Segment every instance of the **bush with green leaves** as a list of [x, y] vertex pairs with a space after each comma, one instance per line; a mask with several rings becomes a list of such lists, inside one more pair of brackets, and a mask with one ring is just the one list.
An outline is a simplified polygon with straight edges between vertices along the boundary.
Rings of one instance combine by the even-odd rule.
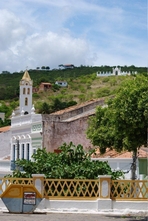
[[96, 91], [96, 96], [99, 98], [103, 97], [108, 96], [111, 94], [111, 91], [109, 87], [102, 87], [104, 88], [100, 88], [100, 89]]
[[39, 98], [40, 97], [39, 94], [35, 93], [34, 92], [32, 96], [34, 97], [32, 98]]
[[32, 156], [33, 161], [23, 160], [18, 160], [16, 163], [18, 167], [23, 168], [24, 172], [16, 171], [14, 171], [12, 176], [17, 177], [31, 177], [33, 173], [34, 174], [44, 174], [46, 178], [59, 179], [97, 179], [99, 175], [111, 175], [111, 179], [116, 179], [122, 176], [124, 172], [120, 171], [112, 171], [111, 167], [109, 166], [108, 162], [103, 162], [98, 160], [92, 161], [91, 158], [92, 153], [94, 153], [94, 149], [87, 152], [83, 149], [83, 146], [79, 144], [80, 145], [75, 146], [71, 141], [69, 145], [65, 143], [62, 146], [58, 148], [61, 152], [58, 154], [54, 152], [47, 152], [45, 148], [43, 149], [38, 149], [36, 153]]

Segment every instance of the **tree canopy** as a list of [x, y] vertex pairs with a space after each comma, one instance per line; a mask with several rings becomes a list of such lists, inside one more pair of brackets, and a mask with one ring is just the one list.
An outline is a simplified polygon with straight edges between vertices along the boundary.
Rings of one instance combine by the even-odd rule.
[[97, 108], [95, 117], [90, 118], [87, 133], [88, 137], [95, 146], [99, 146], [101, 153], [104, 153], [108, 147], [113, 148], [120, 152], [120, 151], [124, 150], [133, 151], [134, 155], [137, 156], [137, 149], [141, 147], [142, 145], [146, 145], [147, 139], [148, 115], [148, 80], [147, 76], [142, 75], [138, 76], [138, 75], [132, 78], [125, 80], [117, 93], [114, 98], [109, 100], [106, 107], [99, 107]]

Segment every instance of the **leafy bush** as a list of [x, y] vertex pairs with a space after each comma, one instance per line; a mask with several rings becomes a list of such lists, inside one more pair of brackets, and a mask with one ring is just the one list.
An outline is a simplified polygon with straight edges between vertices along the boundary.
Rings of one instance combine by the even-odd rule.
[[106, 87], [102, 88], [100, 88], [96, 93], [97, 97], [99, 98], [107, 96], [109, 96], [111, 93], [110, 89]]
[[60, 86], [56, 84], [53, 84], [52, 86], [52, 90], [55, 91], [59, 90], [60, 88]]
[[34, 92], [32, 96], [34, 97], [32, 98], [39, 98], [40, 97], [39, 94], [35, 93]]
[[85, 152], [82, 145], [75, 146], [71, 141], [69, 145], [68, 146], [65, 142], [61, 147], [59, 147], [60, 152], [59, 154], [50, 152], [47, 152], [45, 148], [43, 149], [38, 149], [36, 153], [32, 155], [33, 161], [22, 160], [18, 160], [17, 163], [18, 166], [24, 169], [25, 173], [21, 173], [20, 171], [14, 171], [13, 175], [11, 176], [19, 177], [25, 176], [30, 178], [33, 173], [40, 173], [45, 174], [46, 179], [47, 178], [60, 179], [97, 179], [99, 175], [111, 175], [113, 179], [117, 179], [118, 178], [123, 174], [122, 171], [112, 172], [112, 171], [108, 163], [109, 162], [96, 161], [92, 161], [91, 158], [92, 153], [96, 150], [90, 150], [89, 152]]
[[80, 94], [78, 97], [81, 102], [84, 102], [85, 100], [85, 94]]
[[86, 89], [82, 86], [80, 86], [79, 89], [81, 93], [85, 93], [86, 91]]
[[102, 77], [102, 82], [106, 82], [110, 81], [110, 77]]

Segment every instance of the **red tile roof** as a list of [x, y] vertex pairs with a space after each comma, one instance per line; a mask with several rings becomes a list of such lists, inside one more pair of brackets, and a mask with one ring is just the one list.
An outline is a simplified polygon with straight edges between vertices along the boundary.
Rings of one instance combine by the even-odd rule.
[[10, 130], [10, 126], [4, 126], [6, 127], [1, 127], [0, 129], [0, 133], [5, 132], [9, 130]]
[[43, 82], [40, 84], [45, 85], [51, 85], [51, 83]]
[[[106, 151], [104, 154], [100, 154], [100, 153], [99, 149], [96, 149], [96, 155], [94, 154], [93, 153], [92, 158], [132, 158], [132, 152], [124, 151], [123, 151], [119, 153], [118, 152], [114, 150], [110, 150], [108, 147]], [[141, 147], [138, 151], [138, 158], [147, 158], [148, 156], [148, 148], [146, 147]]]

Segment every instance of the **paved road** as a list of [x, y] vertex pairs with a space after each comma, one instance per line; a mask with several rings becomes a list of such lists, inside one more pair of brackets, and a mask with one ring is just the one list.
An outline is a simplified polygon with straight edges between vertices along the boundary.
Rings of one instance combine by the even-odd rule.
[[4, 212], [0, 212], [0, 221], [148, 221], [148, 217], [136, 217], [138, 216], [132, 217], [128, 217], [110, 216], [106, 216], [95, 214], [62, 214], [52, 214], [54, 213], [48, 214], [12, 214]]

